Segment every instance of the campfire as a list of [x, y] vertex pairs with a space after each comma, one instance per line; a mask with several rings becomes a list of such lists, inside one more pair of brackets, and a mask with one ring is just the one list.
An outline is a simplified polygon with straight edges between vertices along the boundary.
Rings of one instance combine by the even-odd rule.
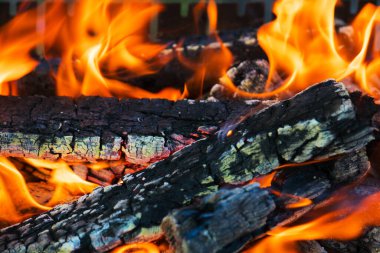
[[[237, 8], [239, 17], [246, 15], [249, 1], [182, 1], [180, 14], [194, 20], [192, 32], [174, 22], [164, 29], [160, 26], [165, 15], [173, 15], [167, 2], [124, 0], [47, 0], [36, 3], [27, 0], [11, 6], [15, 16], [5, 21], [0, 30], [0, 252], [181, 252], [185, 253], [212, 252], [249, 252], [256, 253], [279, 252], [380, 252], [380, 164], [379, 160], [380, 94], [380, 8], [371, 2], [357, 6], [361, 1], [349, 1], [276, 0], [273, 5], [273, 20], [268, 12], [269, 0], [261, 12], [261, 27], [238, 27], [224, 32], [219, 21], [232, 22], [218, 13], [227, 2]], [[350, 8], [350, 12], [338, 17], [336, 12]]]

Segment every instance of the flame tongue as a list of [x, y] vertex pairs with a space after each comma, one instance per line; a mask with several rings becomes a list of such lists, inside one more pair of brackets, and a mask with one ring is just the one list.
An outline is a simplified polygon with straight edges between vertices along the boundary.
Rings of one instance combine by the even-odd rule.
[[[375, 70], [379, 66], [378, 53], [378, 44], [372, 43], [376, 49], [371, 49], [371, 41], [374, 36], [374, 27], [380, 17], [380, 8], [368, 3], [358, 15], [353, 22], [348, 35], [349, 39], [343, 42], [335, 31], [334, 13], [337, 0], [332, 1], [326, 0], [319, 1], [305, 0], [280, 0], [275, 3], [273, 10], [277, 17], [274, 21], [262, 26], [258, 32], [259, 43], [266, 53], [270, 62], [270, 72], [266, 87], [266, 92], [257, 94], [245, 92], [237, 89], [231, 81], [224, 75], [223, 80], [229, 87], [243, 96], [249, 97], [266, 98], [277, 95], [284, 96], [298, 92], [313, 84], [331, 78], [342, 80], [348, 77], [353, 78], [365, 92], [376, 98], [380, 96], [380, 79]], [[271, 87], [271, 80], [278, 72], [286, 76], [285, 82], [276, 87]]]

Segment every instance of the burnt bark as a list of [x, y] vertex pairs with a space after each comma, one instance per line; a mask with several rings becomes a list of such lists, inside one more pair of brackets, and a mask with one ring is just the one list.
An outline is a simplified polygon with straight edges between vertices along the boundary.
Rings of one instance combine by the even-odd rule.
[[[240, 188], [229, 190], [223, 189], [218, 192], [205, 197], [199, 204], [174, 211], [164, 218], [161, 227], [175, 251], [183, 253], [196, 252], [203, 253], [210, 252], [236, 252], [251, 238], [256, 238], [277, 225], [285, 225], [297, 219], [317, 204], [331, 196], [336, 190], [367, 173], [370, 167], [365, 150], [361, 150], [344, 156], [332, 161], [318, 163], [313, 165], [289, 168], [279, 171], [273, 180], [271, 188], [261, 189], [256, 185], [250, 185]], [[351, 162], [356, 162], [356, 170], [352, 167], [351, 171], [356, 171], [351, 179], [346, 179], [346, 172], [340, 168]], [[335, 177], [342, 177], [342, 181], [336, 182]]]
[[68, 251], [106, 251], [124, 243], [139, 240], [152, 239], [161, 234], [159, 227], [161, 221], [170, 211], [190, 204], [193, 200], [217, 191], [219, 187], [227, 184], [240, 183], [270, 172], [283, 163], [299, 163], [315, 159], [327, 158], [360, 149], [373, 139], [372, 130], [367, 120], [359, 120], [349, 96], [343, 85], [331, 80], [312, 87], [292, 98], [275, 104], [258, 112], [254, 110], [245, 114], [234, 121], [230, 122], [215, 135], [191, 144], [164, 160], [156, 163], [142, 171], [125, 177], [122, 184], [100, 188], [72, 203], [59, 206], [48, 212], [1, 231], [0, 236], [0, 250], [6, 252], [31, 252], [35, 251], [54, 252], [64, 249]]
[[215, 102], [186, 100], [175, 102], [163, 100], [120, 100], [112, 98], [84, 97], [75, 100], [65, 97], [0, 97], [0, 123], [0, 156], [6, 156], [51, 159], [61, 159], [69, 161], [119, 160], [125, 158], [131, 165], [144, 166], [161, 159], [189, 144], [212, 133], [218, 129], [221, 123], [252, 106], [259, 105], [258, 101], [244, 102]]
[[240, 236], [254, 231], [258, 231], [266, 226], [268, 215], [274, 211], [276, 206], [272, 197], [268, 191], [264, 189], [260, 189], [258, 184], [254, 184], [229, 190], [223, 189], [202, 199], [201, 203], [194, 207], [190, 207], [173, 212], [164, 218], [161, 225], [166, 237], [177, 252], [185, 253], [190, 252], [216, 252], [240, 237]]

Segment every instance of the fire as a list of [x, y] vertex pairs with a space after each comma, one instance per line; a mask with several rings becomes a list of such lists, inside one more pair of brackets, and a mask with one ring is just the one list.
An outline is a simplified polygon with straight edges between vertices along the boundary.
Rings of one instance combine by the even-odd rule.
[[124, 253], [128, 252], [135, 253], [160, 253], [161, 251], [159, 247], [152, 243], [132, 243], [134, 244], [130, 244], [122, 246], [112, 251], [112, 253]]
[[54, 16], [55, 20], [55, 25], [45, 32], [43, 33], [37, 29], [39, 19], [38, 16], [38, 11], [35, 9], [20, 14], [14, 19], [0, 29], [0, 95], [8, 95], [9, 90], [6, 82], [17, 80], [30, 72], [37, 66], [38, 62], [32, 57], [32, 53], [38, 44], [43, 44], [47, 37], [55, 37], [61, 23], [60, 14], [63, 10], [55, 6], [46, 13], [46, 20], [51, 20]]
[[[371, 38], [377, 35], [374, 29], [380, 17], [380, 8], [369, 3], [365, 6], [352, 23], [352, 37], [349, 44], [344, 44], [335, 30], [334, 17], [334, 12], [337, 0], [330, 1], [326, 0], [319, 1], [305, 0], [280, 0], [275, 3], [273, 10], [277, 17], [274, 21], [264, 25], [258, 31], [259, 44], [267, 54], [270, 64], [270, 72], [266, 87], [266, 92], [258, 94], [244, 92], [237, 89], [231, 81], [224, 75], [223, 80], [228, 87], [244, 96], [250, 97], [265, 98], [276, 96], [286, 96], [300, 91], [313, 84], [331, 78], [344, 81], [345, 78], [353, 78], [363, 90], [375, 98], [379, 98], [380, 83], [376, 70], [379, 65], [378, 52], [378, 43], [372, 43], [375, 49], [371, 50]], [[286, 76], [285, 81], [275, 87], [271, 87], [271, 80], [276, 72]]]
[[187, 83], [187, 87], [190, 91], [190, 94], [202, 95], [206, 81], [212, 80], [216, 81], [227, 72], [228, 68], [232, 65], [234, 59], [232, 54], [217, 34], [217, 25], [218, 13], [217, 6], [214, 0], [210, 0], [206, 6], [202, 0], [197, 6], [195, 14], [195, 20], [199, 19], [199, 13], [203, 8], [207, 8], [207, 12], [209, 19], [209, 31], [211, 38], [216, 41], [203, 49], [199, 58], [197, 61], [192, 61], [183, 56], [179, 51], [177, 57], [182, 64], [195, 72]]
[[147, 31], [151, 20], [164, 8], [152, 0], [141, 2], [133, 0], [124, 0], [116, 4], [111, 0], [100, 0], [94, 4], [92, 0], [76, 1], [66, 5], [63, 0], [58, 0], [51, 3], [40, 3], [46, 6], [47, 12], [44, 17], [40, 17], [37, 9], [32, 9], [18, 15], [10, 22], [0, 29], [0, 43], [1, 47], [0, 58], [0, 83], [4, 87], [1, 94], [7, 95], [11, 92], [7, 84], [20, 78], [32, 71], [39, 62], [30, 55], [34, 51], [39, 51], [38, 54], [46, 58], [60, 57], [61, 61], [58, 71], [55, 75], [57, 83], [57, 95], [77, 97], [81, 95], [91, 95], [142, 98], [165, 98], [173, 100], [182, 98], [186, 95], [173, 88], [166, 88], [157, 93], [153, 93], [143, 89], [118, 80], [117, 77], [124, 79], [151, 74], [159, 70], [169, 59], [156, 57], [167, 46], [150, 42]]
[[265, 175], [256, 177], [249, 182], [250, 184], [254, 183], [258, 183], [260, 184], [260, 188], [265, 188], [270, 187], [274, 178], [276, 174], [276, 172], [272, 172], [272, 173]]
[[354, 198], [347, 194], [343, 194], [344, 200], [338, 193], [328, 205], [315, 211], [317, 218], [311, 217], [308, 221], [288, 227], [277, 227], [267, 233], [268, 237], [265, 238], [252, 248], [245, 252], [259, 253], [270, 252], [283, 252], [289, 253], [298, 252], [296, 246], [295, 242], [306, 240], [322, 240], [326, 239], [347, 240], [353, 239], [359, 237], [367, 226], [380, 226], [380, 206], [378, 202], [380, 193], [376, 193], [367, 197], [363, 200]]
[[62, 39], [60, 44], [63, 53], [61, 65], [57, 75], [58, 95], [66, 95], [71, 96], [88, 95], [111, 96], [142, 98], [142, 97], [175, 99], [181, 97], [181, 93], [171, 88], [167, 89], [155, 94], [115, 79], [115, 74], [121, 71], [125, 73], [124, 78], [151, 74], [158, 70], [164, 63], [153, 60], [166, 46], [155, 44], [147, 41], [147, 28], [151, 20], [162, 10], [162, 6], [150, 1], [139, 3], [135, 1], [124, 1], [118, 6], [112, 6], [112, 1], [108, 0], [99, 1], [95, 4], [89, 0], [75, 1], [72, 7], [73, 11], [71, 17], [66, 17], [65, 30], [60, 34]]
[[63, 202], [69, 199], [73, 196], [83, 195], [84, 194], [89, 193], [99, 185], [83, 180], [72, 171], [67, 163], [63, 161], [53, 161], [43, 160], [29, 159], [25, 159], [28, 163], [37, 168], [44, 168], [52, 170], [52, 174], [49, 182], [56, 186], [55, 191], [47, 206], [53, 206]]
[[30, 159], [25, 159], [29, 164], [37, 168], [41, 167], [52, 170], [51, 179], [50, 177], [49, 183], [55, 186], [54, 192], [48, 203], [43, 205], [37, 202], [30, 193], [24, 178], [11, 161], [4, 157], [0, 157], [0, 198], [2, 205], [0, 208], [0, 226], [16, 223], [37, 214], [48, 210], [52, 207], [75, 197], [91, 192], [97, 185], [80, 179], [70, 168], [69, 165], [62, 161], [55, 162], [49, 161]]
[[0, 214], [0, 223], [2, 227], [5, 224], [10, 224], [18, 222], [40, 212], [45, 211], [49, 209], [49, 207], [41, 205], [35, 201], [29, 192], [23, 177], [13, 164], [8, 160], [6, 158], [0, 157], [0, 197], [1, 201]]

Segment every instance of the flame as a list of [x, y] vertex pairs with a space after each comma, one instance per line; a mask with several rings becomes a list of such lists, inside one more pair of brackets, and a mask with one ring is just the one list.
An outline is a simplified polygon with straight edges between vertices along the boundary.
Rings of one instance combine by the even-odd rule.
[[[139, 98], [143, 97], [177, 99], [181, 97], [181, 92], [172, 88], [167, 88], [156, 94], [114, 79], [116, 73], [123, 71], [126, 77], [133, 77], [155, 73], [164, 63], [153, 60], [166, 46], [155, 44], [147, 41], [147, 28], [151, 20], [162, 10], [162, 6], [150, 1], [139, 3], [135, 1], [124, 1], [116, 8], [111, 5], [112, 1], [108, 0], [99, 1], [95, 4], [89, 0], [74, 2], [72, 15], [66, 22], [66, 29], [62, 36], [63, 61], [57, 75], [58, 95], [66, 95], [71, 96], [90, 95], [128, 97]], [[108, 78], [103, 72], [108, 72]]]
[[[18, 79], [30, 72], [37, 66], [38, 61], [31, 56], [31, 52], [39, 50], [38, 54], [43, 54], [45, 58], [60, 57], [61, 61], [58, 71], [55, 75], [57, 83], [57, 95], [77, 97], [81, 95], [90, 95], [141, 98], [165, 98], [174, 100], [183, 98], [184, 94], [176, 89], [169, 87], [154, 93], [118, 80], [117, 78], [127, 79], [155, 73], [171, 59], [167, 57], [156, 57], [167, 46], [150, 42], [148, 38], [148, 29], [150, 21], [164, 8], [153, 0], [147, 0], [142, 3], [134, 0], [124, 0], [117, 4], [110, 0], [100, 0], [95, 3], [90, 0], [76, 0], [69, 4], [65, 4], [63, 0], [58, 0], [51, 3], [41, 3], [47, 10], [45, 17], [40, 17], [38, 8], [28, 10], [18, 15], [10, 22], [0, 29], [0, 45], [2, 49], [0, 53], [0, 85]], [[10, 89], [5, 85], [4, 91], [0, 90], [0, 94], [10, 94]]]
[[[313, 84], [331, 78], [342, 80], [348, 77], [353, 77], [363, 90], [372, 96], [379, 97], [379, 78], [376, 72], [379, 62], [376, 54], [372, 54], [370, 46], [375, 24], [380, 19], [380, 8], [368, 3], [361, 11], [352, 23], [352, 32], [350, 44], [344, 44], [335, 31], [334, 16], [334, 11], [338, 1], [323, 0], [319, 1], [305, 0], [280, 0], [275, 3], [273, 10], [277, 18], [273, 21], [262, 26], [258, 32], [259, 44], [267, 54], [270, 64], [270, 71], [264, 93], [250, 93], [239, 90], [226, 75], [222, 77], [223, 82], [229, 88], [243, 96], [249, 97], [264, 98], [275, 96], [287, 96], [300, 91]], [[284, 82], [272, 88], [271, 81], [276, 72], [286, 76]], [[368, 55], [372, 55], [373, 59], [368, 61]]]
[[271, 173], [266, 175], [256, 177], [249, 182], [251, 184], [255, 183], [259, 183], [260, 184], [260, 188], [266, 188], [271, 186], [273, 179], [276, 174], [275, 170], [274, 172]]
[[306, 240], [321, 240], [325, 239], [350, 240], [359, 237], [367, 226], [380, 226], [380, 205], [378, 201], [380, 193], [374, 193], [363, 200], [354, 198], [347, 194], [343, 194], [344, 198], [337, 194], [329, 204], [320, 210], [316, 210], [319, 217], [310, 220], [300, 224], [287, 227], [278, 227], [267, 233], [269, 236], [262, 240], [255, 246], [246, 252], [258, 253], [271, 252], [291, 253], [298, 252], [296, 246], [295, 242]]
[[112, 253], [124, 253], [128, 252], [135, 253], [159, 253], [161, 252], [159, 247], [152, 243], [145, 242], [147, 243], [135, 243], [122, 246], [112, 251]]
[[33, 159], [25, 158], [25, 161], [31, 165], [37, 168], [44, 168], [53, 170], [49, 182], [56, 186], [55, 191], [47, 206], [53, 206], [63, 202], [69, 199], [73, 196], [83, 195], [84, 194], [89, 193], [99, 185], [83, 180], [72, 171], [67, 163], [63, 161], [53, 161]]
[[[233, 55], [217, 34], [217, 24], [218, 14], [217, 5], [214, 0], [209, 0], [207, 6], [202, 1], [198, 4], [195, 13], [195, 17], [199, 16], [202, 9], [206, 7], [209, 20], [209, 31], [211, 38], [215, 40], [215, 42], [205, 47], [196, 61], [188, 60], [179, 50], [177, 53], [178, 60], [186, 67], [194, 71], [193, 75], [187, 83], [187, 87], [190, 91], [190, 94], [202, 95], [206, 81], [212, 80], [216, 81], [225, 74], [233, 62]], [[178, 45], [181, 47], [183, 42]], [[195, 19], [199, 21], [199, 18]]]
[[56, 5], [52, 8], [46, 13], [46, 20], [50, 22], [54, 18], [55, 25], [44, 33], [41, 33], [38, 29], [38, 11], [35, 9], [20, 14], [0, 29], [0, 95], [8, 95], [9, 91], [6, 84], [11, 81], [17, 80], [32, 71], [37, 66], [38, 61], [33, 58], [32, 55], [33, 50], [35, 50], [37, 45], [45, 42], [47, 38], [56, 36], [62, 22], [61, 18], [60, 18], [62, 10], [59, 5]]
[[0, 157], [0, 200], [1, 204], [0, 211], [0, 224], [10, 224], [19, 222], [33, 215], [50, 209], [50, 208], [39, 204], [33, 198], [29, 192], [25, 181], [23, 177], [13, 164], [10, 161], [3, 157]]

